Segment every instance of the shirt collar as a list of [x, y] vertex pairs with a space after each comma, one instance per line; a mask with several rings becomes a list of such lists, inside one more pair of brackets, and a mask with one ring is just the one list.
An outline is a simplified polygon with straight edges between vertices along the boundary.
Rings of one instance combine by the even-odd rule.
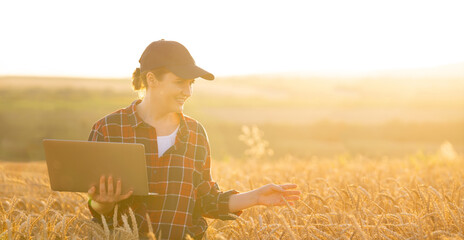
[[180, 121], [180, 124], [177, 136], [179, 137], [181, 141], [186, 142], [188, 138], [188, 124], [186, 124], [185, 115], [184, 117], [183, 113], [178, 113]]
[[134, 128], [139, 126], [139, 125], [143, 123], [143, 121], [140, 116], [139, 117], [136, 113], [136, 105], [140, 103], [143, 100], [139, 99], [136, 99], [138, 100], [133, 101], [129, 107], [127, 107], [128, 112], [128, 116], [130, 125]]

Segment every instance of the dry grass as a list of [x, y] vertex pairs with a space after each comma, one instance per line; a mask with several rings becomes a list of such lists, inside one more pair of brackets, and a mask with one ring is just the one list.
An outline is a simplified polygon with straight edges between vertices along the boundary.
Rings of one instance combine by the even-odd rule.
[[[271, 182], [280, 183], [292, 182], [299, 185], [299, 189], [303, 192], [301, 200], [293, 207], [255, 207], [247, 210], [235, 221], [210, 220], [210, 227], [207, 232], [208, 239], [460, 239], [464, 238], [464, 159], [458, 157], [453, 159], [445, 158], [441, 155], [431, 156], [417, 154], [408, 158], [396, 159], [391, 158], [377, 159], [368, 159], [361, 157], [340, 156], [329, 159], [298, 159], [287, 157], [275, 162], [237, 160], [225, 162], [214, 161], [213, 173], [222, 189], [235, 189], [239, 191], [246, 191]], [[50, 192], [45, 163], [0, 163], [0, 199], [1, 203], [0, 232], [0, 239], [136, 239], [137, 232], [128, 223], [117, 227], [115, 231], [110, 231], [91, 222], [84, 194]]]

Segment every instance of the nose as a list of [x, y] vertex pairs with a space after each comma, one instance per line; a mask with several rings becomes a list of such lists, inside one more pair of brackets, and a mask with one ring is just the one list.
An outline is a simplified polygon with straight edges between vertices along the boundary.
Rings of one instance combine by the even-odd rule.
[[182, 94], [187, 97], [190, 97], [192, 94], [192, 84], [188, 84], [190, 83], [186, 84], [186, 86], [184, 86], [182, 90]]

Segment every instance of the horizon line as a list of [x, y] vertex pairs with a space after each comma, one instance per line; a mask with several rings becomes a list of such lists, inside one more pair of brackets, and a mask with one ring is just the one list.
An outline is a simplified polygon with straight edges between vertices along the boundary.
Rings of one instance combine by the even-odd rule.
[[[251, 73], [225, 74], [215, 74], [215, 77], [227, 78], [236, 77], [259, 76], [269, 76], [273, 75], [278, 76], [286, 75], [295, 76], [313, 76], [336, 77], [354, 77], [362, 75], [375, 74], [385, 74], [397, 71], [427, 70], [446, 67], [458, 66], [462, 65], [464, 74], [464, 60], [459, 62], [446, 64], [432, 65], [434, 66], [414, 67], [389, 68], [370, 70], [327, 70], [287, 71], [273, 72]], [[23, 77], [46, 78], [57, 78], [80, 79], [101, 79], [114, 80], [131, 79], [131, 75], [123, 76], [114, 76], [80, 75], [45, 74], [0, 74], [0, 78], [15, 77]]]

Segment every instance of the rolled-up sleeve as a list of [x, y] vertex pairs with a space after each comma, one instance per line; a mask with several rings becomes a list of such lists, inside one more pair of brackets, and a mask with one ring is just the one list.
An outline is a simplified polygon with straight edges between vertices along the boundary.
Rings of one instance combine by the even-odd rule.
[[201, 181], [197, 188], [197, 204], [201, 209], [202, 214], [204, 217], [221, 219], [222, 220], [233, 220], [241, 215], [242, 211], [231, 213], [229, 209], [229, 205], [230, 197], [235, 194], [238, 194], [239, 192], [235, 190], [231, 190], [224, 192], [220, 191], [218, 184], [214, 182], [211, 176], [211, 158], [210, 149], [207, 136], [205, 132], [205, 137], [202, 141], [202, 145], [206, 147], [206, 156], [203, 167], [201, 173]]

